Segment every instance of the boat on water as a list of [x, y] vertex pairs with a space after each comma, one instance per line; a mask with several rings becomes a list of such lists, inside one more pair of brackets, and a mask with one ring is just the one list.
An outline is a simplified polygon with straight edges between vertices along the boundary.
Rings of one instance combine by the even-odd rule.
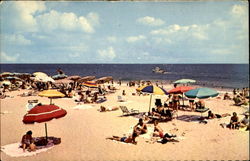
[[167, 74], [167, 71], [164, 70], [158, 67], [154, 67], [156, 68], [152, 69], [153, 73], [166, 74]]

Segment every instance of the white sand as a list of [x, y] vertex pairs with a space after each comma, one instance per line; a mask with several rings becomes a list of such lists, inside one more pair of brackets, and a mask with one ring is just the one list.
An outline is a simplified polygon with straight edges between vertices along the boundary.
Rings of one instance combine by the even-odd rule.
[[[121, 110], [109, 112], [100, 112], [97, 110], [101, 105], [111, 107], [125, 105], [129, 108], [137, 109], [141, 112], [147, 112], [149, 105], [149, 96], [132, 96], [131, 92], [135, 92], [135, 87], [127, 87], [124, 83], [117, 92], [113, 94], [107, 95], [108, 101], [98, 104], [94, 104], [92, 108], [75, 110], [73, 107], [77, 106], [73, 99], [64, 98], [60, 99], [54, 99], [53, 103], [67, 110], [67, 115], [63, 118], [51, 120], [47, 123], [49, 136], [61, 137], [62, 142], [58, 145], [46, 152], [40, 153], [35, 156], [12, 158], [1, 151], [1, 160], [8, 161], [25, 161], [29, 160], [40, 161], [44, 160], [51, 161], [104, 160], [249, 160], [249, 132], [225, 129], [218, 125], [221, 123], [229, 123], [230, 117], [219, 119], [209, 120], [207, 124], [201, 124], [198, 122], [188, 122], [176, 119], [170, 122], [164, 123], [159, 123], [165, 132], [171, 132], [183, 138], [180, 142], [163, 144], [158, 143], [150, 144], [146, 142], [148, 139], [141, 137], [137, 138], [138, 144], [134, 145], [123, 144], [104, 139], [113, 135], [122, 136], [128, 132], [131, 126], [133, 126], [137, 123], [138, 119], [131, 117], [120, 117], [122, 114]], [[15, 97], [1, 100], [1, 112], [5, 111], [7, 113], [1, 114], [1, 146], [18, 142], [26, 131], [32, 130], [34, 137], [45, 135], [44, 128], [44, 123], [36, 123], [33, 125], [27, 125], [22, 123], [23, 116], [26, 112], [25, 106], [30, 99], [37, 99], [44, 104], [49, 103], [49, 99], [37, 96], [24, 97], [16, 96], [25, 91], [15, 91], [7, 94]], [[244, 117], [240, 114], [248, 109], [241, 107], [233, 106], [233, 101], [213, 98], [205, 100], [207, 107], [217, 114], [238, 112], [240, 119]], [[123, 103], [117, 102], [117, 96], [121, 94], [124, 88], [127, 94], [126, 98], [128, 101]], [[201, 113], [184, 111], [179, 111], [178, 115], [193, 115], [200, 116]], [[152, 106], [154, 103], [154, 99], [159, 97], [166, 99], [167, 96], [153, 96]], [[171, 89], [172, 85], [164, 86], [167, 89]], [[205, 112], [203, 116], [208, 115]], [[153, 127], [150, 123], [148, 126]], [[189, 104], [186, 100], [185, 104]]]

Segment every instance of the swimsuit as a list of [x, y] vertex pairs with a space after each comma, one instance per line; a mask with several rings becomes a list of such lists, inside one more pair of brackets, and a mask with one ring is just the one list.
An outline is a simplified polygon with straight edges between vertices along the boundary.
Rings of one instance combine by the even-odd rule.
[[126, 137], [123, 137], [119, 140], [122, 142], [126, 142], [124, 141], [128, 138]]
[[159, 134], [160, 138], [163, 138], [164, 136], [163, 132], [159, 131]]

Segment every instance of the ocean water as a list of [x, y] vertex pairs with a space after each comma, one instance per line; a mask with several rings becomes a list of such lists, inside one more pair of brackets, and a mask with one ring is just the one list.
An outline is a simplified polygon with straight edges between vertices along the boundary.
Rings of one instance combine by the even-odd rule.
[[[190, 79], [195, 79], [197, 85], [203, 85], [208, 87], [231, 88], [238, 88], [249, 87], [249, 64], [1, 64], [0, 72], [18, 72], [33, 73], [38, 71], [47, 73], [47, 74], [52, 76], [57, 74], [56, 70], [60, 68], [68, 75], [78, 75], [82, 76], [93, 75], [97, 77], [97, 78], [105, 76], [111, 76], [115, 79], [128, 80], [157, 80], [165, 82], [171, 82], [176, 80], [185, 78]], [[153, 73], [151, 70], [157, 66], [167, 71], [167, 73], [163, 74]]]

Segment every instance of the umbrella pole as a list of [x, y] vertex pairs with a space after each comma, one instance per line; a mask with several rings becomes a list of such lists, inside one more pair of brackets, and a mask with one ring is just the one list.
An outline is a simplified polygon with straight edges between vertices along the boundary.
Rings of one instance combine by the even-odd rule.
[[52, 103], [52, 98], [50, 98], [50, 106]]
[[152, 95], [151, 93], [150, 98], [149, 109], [149, 113], [151, 108], [150, 107], [151, 105]]
[[182, 92], [182, 94], [183, 106], [184, 108], [184, 96]]
[[46, 140], [46, 145], [48, 140], [47, 129], [47, 124], [45, 122], [45, 128]]

